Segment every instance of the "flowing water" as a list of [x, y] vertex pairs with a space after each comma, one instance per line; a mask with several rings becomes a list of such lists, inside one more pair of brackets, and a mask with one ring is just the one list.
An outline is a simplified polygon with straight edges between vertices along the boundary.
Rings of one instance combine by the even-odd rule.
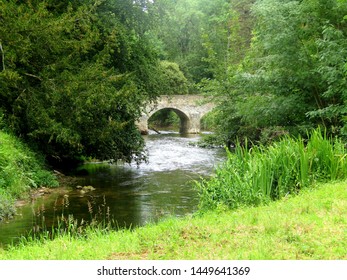
[[182, 216], [192, 213], [197, 210], [198, 202], [197, 193], [192, 184], [192, 180], [199, 180], [210, 175], [215, 167], [225, 157], [223, 149], [207, 149], [199, 147], [193, 144], [200, 139], [198, 135], [183, 136], [176, 133], [163, 133], [145, 136], [146, 146], [148, 153], [148, 163], [143, 163], [138, 166], [134, 165], [112, 165], [105, 163], [96, 163], [83, 165], [79, 170], [88, 175], [77, 176], [77, 184], [81, 186], [92, 186], [95, 190], [68, 189], [64, 191], [60, 190], [38, 198], [32, 203], [19, 208], [17, 217], [9, 222], [0, 224], [0, 244], [7, 244], [15, 241], [22, 235], [36, 227], [45, 226], [50, 227], [57, 216], [64, 214], [64, 216], [72, 214], [75, 219], [82, 220], [87, 220], [91, 218], [98, 212], [104, 215], [110, 215], [120, 227], [126, 227], [143, 225], [149, 222], [154, 222], [163, 217], [171, 215]]

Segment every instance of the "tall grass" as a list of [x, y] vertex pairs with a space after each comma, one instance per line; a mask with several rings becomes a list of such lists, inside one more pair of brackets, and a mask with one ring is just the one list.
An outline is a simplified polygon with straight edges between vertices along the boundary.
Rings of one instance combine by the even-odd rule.
[[22, 197], [29, 189], [41, 186], [57, 186], [58, 183], [53, 174], [45, 169], [43, 159], [41, 159], [34, 153], [23, 143], [17, 138], [0, 130], [0, 221], [11, 216], [14, 211], [13, 203], [15, 199]]
[[46, 213], [44, 204], [36, 209], [32, 209], [33, 213], [33, 218], [32, 229], [15, 241], [12, 245], [16, 245], [18, 244], [23, 246], [36, 241], [41, 242], [51, 240], [58, 238], [66, 237], [70, 239], [74, 238], [79, 239], [88, 238], [88, 235], [92, 233], [99, 234], [104, 234], [109, 232], [112, 230], [119, 230], [119, 226], [111, 216], [110, 209], [107, 205], [105, 195], [103, 198], [103, 202], [99, 205], [92, 201], [88, 201], [86, 207], [88, 207], [89, 219], [77, 219], [71, 214], [69, 214], [69, 208], [70, 204], [68, 195], [65, 195], [60, 205], [56, 199], [54, 206], [54, 212], [53, 217], [46, 217]]
[[241, 206], [258, 205], [272, 200], [276, 200], [288, 195], [295, 194], [304, 188], [316, 182], [328, 181], [346, 178], [347, 174], [346, 147], [340, 139], [331, 139], [319, 130], [315, 130], [305, 139], [300, 137], [295, 139], [288, 136], [270, 146], [255, 146], [249, 149], [247, 145], [243, 146], [237, 145], [234, 152], [228, 152], [228, 158], [225, 164], [217, 169], [214, 177], [196, 183], [200, 196], [200, 210], [214, 209], [219, 207], [236, 208]]

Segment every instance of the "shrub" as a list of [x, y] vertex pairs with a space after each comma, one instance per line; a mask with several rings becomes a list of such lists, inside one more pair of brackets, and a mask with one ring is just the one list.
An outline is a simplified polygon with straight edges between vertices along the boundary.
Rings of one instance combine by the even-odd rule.
[[173, 62], [167, 61], [166, 62], [165, 60], [160, 62], [161, 77], [159, 82], [161, 86], [161, 90], [162, 94], [167, 95], [183, 94], [187, 94], [188, 92], [188, 82], [182, 71], [180, 69], [178, 64]]
[[1, 188], [0, 191], [0, 222], [3, 220], [7, 219], [12, 218], [16, 211], [15, 210], [14, 204], [13, 202], [13, 198], [10, 197], [1, 191]]

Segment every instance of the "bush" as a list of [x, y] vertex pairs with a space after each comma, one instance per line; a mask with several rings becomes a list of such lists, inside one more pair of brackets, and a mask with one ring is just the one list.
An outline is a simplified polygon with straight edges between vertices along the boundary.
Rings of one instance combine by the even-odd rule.
[[13, 201], [13, 198], [10, 197], [1, 191], [1, 188], [0, 191], [0, 222], [3, 220], [12, 218], [16, 212], [15, 209]]
[[324, 181], [341, 179], [346, 178], [347, 173], [346, 150], [344, 144], [338, 139], [333, 140], [329, 139], [318, 130], [311, 132], [307, 140], [300, 138], [295, 139], [285, 136], [282, 140], [267, 147], [263, 146], [254, 146], [250, 149], [245, 146], [237, 145], [234, 153], [227, 151], [228, 158], [225, 164], [216, 170], [216, 174], [213, 178], [196, 183], [200, 196], [200, 206], [201, 210], [213, 209], [223, 206], [233, 209], [245, 205], [257, 205], [273, 200], [279, 199], [285, 196], [298, 193], [301, 189], [310, 185], [318, 181]]
[[167, 61], [166, 62], [165, 60], [160, 62], [161, 77], [160, 78], [161, 90], [162, 94], [166, 95], [187, 94], [188, 92], [188, 82], [182, 71], [180, 69], [178, 64], [173, 62]]

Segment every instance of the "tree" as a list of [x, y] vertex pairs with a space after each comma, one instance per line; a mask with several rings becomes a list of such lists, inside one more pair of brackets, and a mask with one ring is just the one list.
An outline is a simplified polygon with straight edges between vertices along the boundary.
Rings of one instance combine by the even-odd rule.
[[[154, 5], [156, 8], [157, 22], [158, 20], [157, 28], [151, 31], [151, 36], [157, 43], [158, 51], [161, 55], [162, 59], [174, 62], [178, 64], [190, 83], [190, 92], [197, 92], [196, 85], [205, 79], [210, 79], [215, 78], [216, 74], [220, 69], [222, 64], [225, 70], [227, 62], [231, 57], [230, 50], [239, 50], [238, 55], [233, 56], [234, 59], [240, 59], [242, 51], [245, 49], [235, 37], [236, 23], [238, 22], [238, 14], [237, 9], [243, 10], [239, 7], [245, 7], [245, 5], [231, 5], [229, 0], [217, 0], [213, 1], [203, 0], [179, 0], [175, 1], [161, 0], [157, 0]], [[243, 34], [247, 33], [243, 28]], [[245, 19], [243, 14], [240, 18]]]
[[[306, 107], [305, 114], [302, 119], [309, 117], [313, 126], [322, 125], [332, 133], [337, 133], [341, 127], [343, 98], [341, 89], [346, 86], [334, 84], [344, 82], [341, 75], [342, 62], [346, 57], [346, 25], [342, 20], [344, 15], [347, 11], [346, 3], [334, 0], [308, 1], [301, 2], [289, 1], [280, 1], [282, 5], [278, 5], [278, 1], [263, 1], [258, 3], [255, 10], [260, 20], [257, 39], [258, 43], [254, 46], [263, 51], [263, 68], [268, 80], [272, 85], [273, 93], [277, 95], [284, 95], [288, 96], [299, 95], [304, 100], [300, 105]], [[327, 75], [326, 70], [333, 71]], [[267, 20], [271, 14], [271, 20]]]
[[[339, 135], [343, 126], [346, 112], [345, 105], [346, 74], [345, 70], [346, 50], [346, 23], [343, 19], [347, 11], [346, 2], [337, 0], [303, 1], [281, 0], [258, 0], [252, 9], [255, 20], [251, 50], [239, 66], [231, 71], [227, 80], [227, 94], [220, 94], [222, 111], [220, 117], [222, 130], [231, 134], [224, 136], [235, 138], [239, 136], [246, 136], [255, 141], [260, 140], [264, 132], [268, 133], [268, 129], [273, 129], [274, 133], [282, 134], [283, 132], [300, 133], [305, 133], [306, 129], [317, 126], [324, 126], [330, 134]], [[230, 122], [224, 122], [228, 118]]]
[[1, 15], [0, 20], [0, 40], [2, 44], [4, 57], [3, 62], [6, 67], [0, 73], [0, 105], [7, 117], [7, 121], [16, 133], [40, 148], [53, 163], [62, 162], [84, 156], [97, 158], [101, 160], [113, 160], [122, 159], [126, 161], [143, 159], [142, 149], [144, 144], [135, 124], [145, 104], [157, 96], [160, 89], [155, 79], [159, 70], [158, 62], [144, 31], [150, 23], [145, 7], [149, 6], [151, 1], [100, 1], [96, 0], [72, 1], [34, 1], [22, 2], [12, 0], [0, 2]]
[[163, 95], [168, 95], [187, 94], [188, 92], [188, 82], [182, 71], [180, 69], [178, 64], [173, 62], [165, 61], [160, 61], [161, 76], [157, 78], [159, 79], [161, 83], [161, 91]]

